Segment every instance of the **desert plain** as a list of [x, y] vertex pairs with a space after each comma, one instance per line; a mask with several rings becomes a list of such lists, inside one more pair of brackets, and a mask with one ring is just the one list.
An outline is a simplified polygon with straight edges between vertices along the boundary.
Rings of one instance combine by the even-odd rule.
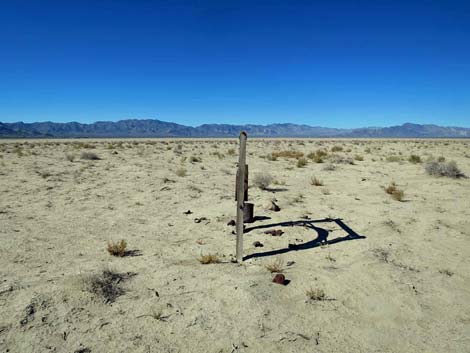
[[[470, 352], [470, 178], [470, 149], [470, 140], [264, 139], [248, 139], [249, 201], [254, 203], [255, 222], [245, 224], [243, 264], [235, 263], [235, 227], [227, 224], [236, 217], [235, 180], [238, 158], [237, 139], [0, 140], [0, 353], [59, 352], [76, 353], [115, 352]], [[425, 171], [430, 160], [455, 161], [462, 174], [457, 177], [431, 175]], [[108, 246], [124, 240], [127, 248], [118, 257], [108, 253]], [[271, 282], [277, 272], [285, 274], [286, 285]], [[270, 230], [283, 230], [279, 236], [264, 233]], [[281, 209], [272, 211], [273, 202]]]

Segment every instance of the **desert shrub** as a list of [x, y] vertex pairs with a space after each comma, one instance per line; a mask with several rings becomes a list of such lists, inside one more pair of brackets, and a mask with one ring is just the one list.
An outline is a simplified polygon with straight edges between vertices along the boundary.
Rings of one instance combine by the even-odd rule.
[[385, 191], [388, 195], [389, 193], [393, 199], [401, 202], [404, 196], [404, 191], [399, 189], [395, 183], [393, 181], [389, 186], [385, 188]]
[[203, 160], [199, 157], [193, 156], [191, 156], [189, 160], [192, 163], [198, 163], [202, 161]]
[[206, 255], [201, 255], [198, 259], [198, 261], [202, 264], [209, 264], [220, 263], [221, 261], [219, 257], [217, 255], [213, 254], [208, 254]]
[[275, 157], [271, 152], [270, 154], [266, 155], [266, 159], [270, 161], [276, 161], [277, 159], [276, 155]]
[[224, 154], [218, 151], [214, 151], [216, 152], [212, 152], [211, 155], [218, 157], [219, 159], [223, 159], [225, 156]]
[[326, 299], [326, 295], [324, 291], [321, 289], [315, 288], [311, 288], [306, 291], [306, 293], [307, 299], [313, 301], [321, 301]]
[[303, 157], [302, 157], [297, 160], [297, 164], [296, 164], [298, 168], [301, 168], [307, 165], [307, 159], [306, 159]]
[[339, 152], [343, 151], [343, 147], [341, 146], [336, 145], [332, 147], [331, 150], [333, 152]]
[[178, 168], [175, 173], [177, 176], [182, 177], [186, 176], [187, 174], [187, 172], [185, 168]]
[[437, 161], [440, 162], [444, 162], [446, 160], [445, 157], [441, 156], [439, 157], [438, 157]]
[[273, 177], [270, 174], [266, 173], [257, 173], [259, 174], [255, 174], [253, 180], [253, 184], [257, 187], [263, 190], [266, 190], [272, 182], [273, 181]]
[[304, 153], [294, 150], [286, 150], [282, 151], [276, 151], [271, 153], [273, 157], [277, 158], [281, 157], [286, 158], [291, 158], [298, 159], [304, 156]]
[[279, 258], [265, 265], [266, 269], [272, 273], [279, 273], [283, 272], [284, 263], [282, 259]]
[[88, 160], [100, 160], [100, 158], [96, 153], [92, 152], [89, 152], [85, 151], [81, 153], [81, 159]]
[[109, 241], [107, 246], [107, 250], [111, 255], [121, 257], [125, 256], [127, 244], [125, 240], [121, 239], [123, 240], [121, 240], [117, 242]]
[[323, 185], [322, 181], [315, 177], [312, 177], [310, 181], [311, 185], [316, 186], [323, 186]]
[[415, 164], [421, 163], [422, 161], [420, 157], [421, 156], [415, 155], [410, 155], [410, 157], [408, 159], [409, 162]]
[[425, 170], [429, 175], [436, 176], [444, 176], [452, 178], [459, 178], [465, 176], [457, 166], [456, 161], [444, 162], [434, 161], [430, 161], [425, 164]]
[[350, 157], [336, 154], [331, 154], [328, 159], [331, 163], [336, 164], [348, 164], [352, 165], [354, 164], [354, 160]]
[[228, 148], [227, 154], [231, 156], [234, 156], [236, 153], [234, 148], [230, 148], [229, 150]]
[[386, 159], [387, 162], [399, 162], [403, 159], [399, 156], [393, 155], [389, 156], [387, 156]]
[[363, 151], [366, 153], [371, 153], [371, 148], [367, 148]]
[[303, 194], [299, 193], [290, 200], [290, 204], [301, 203], [303, 202], [305, 198]]
[[324, 162], [324, 158], [327, 156], [327, 152], [323, 150], [319, 150], [312, 152], [307, 155], [308, 158], [313, 160], [316, 163], [322, 163]]
[[99, 273], [90, 275], [83, 278], [84, 289], [93, 294], [102, 300], [106, 303], [110, 303], [114, 302], [116, 298], [125, 293], [124, 289], [121, 288], [120, 283], [126, 279], [130, 276], [126, 274], [121, 274], [109, 269], [106, 269]]
[[336, 168], [337, 167], [333, 164], [329, 163], [325, 165], [324, 164], [323, 170], [328, 171], [334, 171]]
[[70, 162], [74, 162], [74, 161], [76, 157], [74, 154], [69, 153], [65, 155], [66, 160], [68, 160]]
[[364, 161], [364, 157], [360, 155], [355, 155], [354, 160], [360, 161]]

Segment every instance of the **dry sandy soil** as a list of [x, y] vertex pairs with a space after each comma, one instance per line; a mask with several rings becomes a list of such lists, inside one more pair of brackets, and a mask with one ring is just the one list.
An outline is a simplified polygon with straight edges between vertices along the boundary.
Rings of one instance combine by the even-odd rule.
[[[196, 140], [0, 141], [0, 352], [101, 352], [470, 352], [470, 178], [431, 177], [424, 169], [426, 159], [443, 156], [447, 161], [455, 160], [462, 172], [470, 176], [470, 140], [249, 140], [247, 160], [250, 170], [249, 200], [255, 204], [256, 223], [248, 224], [244, 238], [246, 261], [242, 264], [231, 263], [235, 252], [234, 227], [226, 224], [235, 217], [234, 187], [237, 158], [237, 140]], [[265, 158], [273, 151], [300, 151], [306, 155], [321, 148], [329, 153], [322, 164], [307, 158], [307, 165], [298, 168], [296, 158]], [[121, 258], [107, 253], [107, 242], [126, 239], [129, 251]], [[273, 275], [265, 266], [278, 262], [289, 283], [283, 286], [272, 282]], [[256, 187], [253, 181], [259, 173], [271, 174], [274, 180], [266, 191]], [[393, 181], [405, 194], [400, 202], [383, 190]], [[201, 255], [218, 255], [220, 263], [200, 264]], [[100, 160], [81, 159], [82, 152], [96, 153]], [[279, 213], [267, 209], [274, 197], [281, 209]], [[275, 237], [263, 232], [281, 228], [285, 233]], [[412, 163], [408, 159], [411, 154], [420, 156], [423, 162]], [[318, 178], [324, 186], [311, 185], [312, 176]], [[254, 247], [254, 241], [260, 241], [264, 247]]]

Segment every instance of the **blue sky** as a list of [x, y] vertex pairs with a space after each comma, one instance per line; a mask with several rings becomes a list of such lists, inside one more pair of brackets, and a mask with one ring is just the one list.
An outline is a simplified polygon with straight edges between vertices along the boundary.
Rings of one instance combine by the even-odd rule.
[[439, 1], [287, 1], [202, 1], [54, 1], [0, 0], [0, 122], [71, 121], [87, 122], [133, 118], [155, 118], [194, 126], [204, 123], [261, 124], [287, 122], [336, 127], [386, 126], [410, 122], [470, 127], [470, 1], [443, 0]]

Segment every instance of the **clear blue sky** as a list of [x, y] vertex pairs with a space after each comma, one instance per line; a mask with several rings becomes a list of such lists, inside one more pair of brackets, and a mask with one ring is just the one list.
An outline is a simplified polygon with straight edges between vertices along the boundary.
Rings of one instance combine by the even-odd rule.
[[273, 1], [202, 1], [100, 1], [54, 1], [0, 0], [0, 121], [72, 121], [87, 122], [133, 118], [155, 118], [194, 126], [204, 123], [253, 123], [260, 124], [287, 122], [336, 127], [386, 126], [410, 122], [470, 127], [470, 0], [410, 1]]

